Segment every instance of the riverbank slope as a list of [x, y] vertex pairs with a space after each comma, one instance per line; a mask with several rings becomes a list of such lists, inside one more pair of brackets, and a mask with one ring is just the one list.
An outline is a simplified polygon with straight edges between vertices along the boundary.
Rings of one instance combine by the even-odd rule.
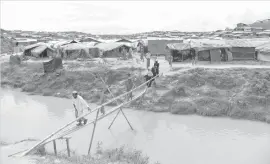
[[[192, 68], [185, 69], [183, 68], [173, 74], [159, 77], [157, 81], [156, 91], [155, 95], [151, 94], [146, 95], [139, 109], [157, 112], [169, 112], [175, 114], [196, 114], [206, 116], [216, 116], [227, 117], [260, 121], [270, 123], [270, 68], [226, 68], [222, 69], [208, 68]], [[1, 64], [1, 85], [16, 88], [20, 88], [25, 92], [47, 96], [52, 96], [70, 98], [71, 92], [76, 89], [88, 102], [94, 103], [98, 103], [102, 85], [101, 81], [96, 79], [92, 73], [97, 72], [105, 79], [110, 76], [108, 81], [111, 86], [113, 94], [118, 95], [124, 93], [125, 89], [122, 81], [126, 79], [129, 72], [136, 74], [136, 84], [141, 84], [144, 80], [141, 75], [142, 69], [133, 67], [121, 67], [113, 68], [107, 65], [101, 64], [96, 64], [89, 62], [74, 62], [66, 63], [63, 70], [48, 74], [43, 74], [43, 68], [41, 63], [31, 62], [33, 63], [24, 63], [20, 65], [12, 66], [7, 63]], [[137, 106], [139, 102], [132, 102], [131, 106]], [[106, 98], [107, 100], [111, 98], [108, 92]], [[109, 74], [104, 72], [110, 72]]]

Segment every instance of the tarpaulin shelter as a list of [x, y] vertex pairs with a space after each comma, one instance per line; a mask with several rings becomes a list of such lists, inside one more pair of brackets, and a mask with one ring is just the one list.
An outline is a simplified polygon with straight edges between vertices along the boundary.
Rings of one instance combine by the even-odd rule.
[[[170, 50], [172, 56], [173, 55], [174, 60], [176, 58], [178, 58], [178, 60], [182, 61], [188, 58], [190, 59], [195, 56], [195, 51], [198, 55], [198, 60], [201, 61], [206, 61], [217, 62], [222, 61], [222, 57], [223, 53], [221, 50], [222, 49], [228, 48], [228, 46], [226, 45], [208, 44], [200, 42], [195, 42], [191, 41], [188, 43], [172, 43], [167, 45], [165, 49]], [[179, 59], [179, 55], [181, 54], [181, 59]]]
[[67, 45], [63, 46], [62, 47], [62, 58], [71, 59], [84, 58], [88, 58], [99, 57], [99, 49], [91, 45], [79, 43], [74, 43], [70, 44]]
[[256, 47], [257, 59], [257, 60], [264, 61], [270, 61], [270, 42], [269, 42], [267, 43], [266, 43], [262, 45]]
[[95, 47], [99, 49], [103, 52], [102, 56], [105, 57], [123, 57], [122, 51], [126, 50], [127, 53], [128, 51], [131, 47], [130, 48], [129, 44], [117, 42], [113, 42], [111, 43], [100, 43], [95, 46]]
[[200, 40], [200, 42], [216, 46], [227, 47], [229, 48], [231, 53], [232, 53], [233, 60], [254, 60], [255, 58], [255, 49], [256, 45], [263, 43], [265, 43], [264, 42], [257, 40], [242, 39], [220, 40], [212, 40], [207, 39], [203, 40]]
[[152, 40], [148, 40], [148, 52], [149, 50], [151, 54], [156, 55], [168, 55], [168, 51], [166, 51], [166, 48], [165, 50], [167, 44], [172, 43], [183, 43], [183, 40], [175, 39], [176, 40], [166, 39], [150, 39]]
[[63, 68], [62, 61], [62, 59], [60, 58], [53, 58], [53, 59], [47, 62], [43, 62], [44, 73], [48, 73], [53, 72], [58, 69]]
[[51, 48], [50, 47], [48, 44], [42, 43], [38, 43], [36, 44], [30, 45], [25, 47], [24, 51], [24, 55], [26, 56], [30, 56], [38, 58], [48, 57], [50, 56], [54, 56], [55, 54], [55, 50]]
[[234, 39], [236, 40], [226, 40], [226, 44], [227, 44], [231, 47], [232, 57], [233, 55], [233, 60], [254, 60], [255, 58], [255, 46], [250, 43], [249, 41], [245, 40], [240, 40]]

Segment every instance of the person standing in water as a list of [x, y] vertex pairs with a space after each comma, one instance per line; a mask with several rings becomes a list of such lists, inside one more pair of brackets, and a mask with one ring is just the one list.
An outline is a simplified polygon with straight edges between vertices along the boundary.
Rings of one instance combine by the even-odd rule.
[[[89, 112], [90, 110], [91, 112], [91, 110], [86, 101], [79, 95], [78, 95], [77, 91], [73, 91], [72, 96], [73, 94], [73, 104], [75, 111], [75, 117], [77, 118], [83, 115], [85, 109], [87, 108]], [[77, 126], [83, 125], [82, 124], [83, 121], [84, 126], [87, 122], [87, 118], [86, 120], [83, 116], [82, 118], [78, 120], [78, 122]]]

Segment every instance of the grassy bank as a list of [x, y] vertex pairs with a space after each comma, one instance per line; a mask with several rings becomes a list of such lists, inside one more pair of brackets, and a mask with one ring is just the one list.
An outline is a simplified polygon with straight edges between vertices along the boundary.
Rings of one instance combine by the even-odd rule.
[[[37, 162], [35, 163], [44, 164], [52, 164], [56, 163], [61, 164], [90, 164], [88, 163], [95, 164], [145, 164], [149, 164], [149, 157], [145, 155], [143, 155], [141, 151], [126, 148], [123, 146], [119, 148], [113, 149], [103, 150], [99, 144], [96, 151], [96, 152], [90, 156], [85, 156], [87, 155], [81, 156], [77, 155], [73, 152], [71, 156], [72, 157], [67, 157], [67, 155], [63, 154], [58, 154], [58, 156], [57, 156], [50, 154], [40, 155], [36, 155], [31, 158]], [[154, 164], [159, 164], [158, 162]]]
[[[241, 68], [219, 69], [210, 69], [199, 68], [188, 70], [177, 74], [161, 77], [156, 81], [158, 86], [157, 91], [162, 87], [168, 89], [157, 95], [147, 94], [140, 109], [158, 112], [169, 112], [175, 114], [196, 114], [206, 116], [216, 116], [227, 117], [260, 121], [270, 123], [270, 69], [253, 69]], [[125, 67], [125, 68], [112, 69], [103, 65], [85, 62], [81, 63], [72, 63], [66, 64], [64, 69], [55, 73], [47, 74], [43, 74], [43, 68], [41, 63], [24, 63], [19, 66], [11, 66], [7, 63], [2, 63], [1, 74], [1, 85], [5, 85], [17, 88], [22, 88], [23, 91], [46, 96], [53, 96], [70, 98], [72, 90], [77, 90], [89, 102], [98, 102], [102, 85], [101, 81], [96, 79], [91, 73], [98, 71], [103, 78], [110, 77], [108, 82], [112, 87], [112, 91], [116, 96], [125, 92], [124, 86], [118, 83], [126, 78], [128, 72], [139, 72], [139, 69]], [[133, 106], [138, 104], [138, 101], [131, 104]], [[109, 92], [105, 98], [110, 99]], [[140, 80], [137, 80], [136, 84], [140, 84]], [[105, 72], [111, 72], [106, 75]], [[140, 76], [138, 79], [143, 80]]]
[[148, 96], [144, 99], [146, 100], [142, 108], [150, 111], [161, 112], [170, 112], [174, 114], [196, 114], [206, 116], [215, 116], [228, 117], [242, 119], [255, 120], [270, 123], [270, 69], [242, 69], [238, 68], [230, 69], [207, 69], [199, 68], [197, 69], [189, 70], [182, 73], [171, 76], [164, 77], [160, 79], [159, 83], [163, 85], [170, 85], [170, 90], [163, 94], [158, 95], [156, 101], [152, 97], [154, 96]]
[[[30, 63], [24, 63], [20, 65], [11, 65], [8, 63], [3, 63], [1, 66], [1, 86], [8, 86], [14, 88], [21, 88], [23, 92], [28, 92], [34, 94], [46, 96], [52, 96], [66, 98], [71, 98], [71, 94], [73, 90], [77, 90], [88, 102], [95, 103], [99, 101], [103, 85], [102, 81], [94, 76], [93, 73], [97, 73], [112, 87], [110, 88], [114, 95], [119, 95], [125, 92], [125, 86], [118, 83], [124, 80], [129, 76], [127, 74], [130, 72], [138, 72], [141, 70], [133, 68], [129, 68], [111, 69], [101, 64], [97, 64], [92, 62], [83, 63], [83, 65], [76, 63], [70, 63], [66, 64], [64, 69], [54, 72], [55, 73], [44, 74], [42, 62], [32, 62]], [[108, 91], [105, 96], [107, 100], [111, 98], [111, 96]], [[141, 83], [138, 79], [135, 84], [139, 84]]]

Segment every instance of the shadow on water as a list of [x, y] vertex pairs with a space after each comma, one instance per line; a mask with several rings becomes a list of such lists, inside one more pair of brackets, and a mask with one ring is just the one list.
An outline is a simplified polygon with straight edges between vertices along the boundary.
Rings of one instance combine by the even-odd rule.
[[[226, 119], [227, 118], [208, 118], [197, 116], [187, 116], [173, 115], [166, 113], [156, 113], [132, 110], [124, 109], [126, 114], [135, 131], [132, 131], [121, 113], [119, 115], [109, 131], [108, 128], [116, 113], [98, 122], [93, 143], [93, 151], [100, 140], [104, 149], [119, 147], [123, 145], [141, 150], [149, 156], [151, 160], [166, 163], [177, 164], [181, 162], [185, 163], [196, 164], [206, 163], [211, 164], [226, 164], [230, 163], [245, 164], [269, 164], [270, 158], [269, 154], [270, 150], [270, 128], [268, 124], [257, 122]], [[12, 91], [1, 90], [1, 135], [1, 140], [8, 142], [16, 141], [28, 138], [36, 138], [41, 139], [64, 125], [74, 119], [74, 114], [70, 100], [50, 97], [34, 96], [27, 96], [26, 94]], [[70, 147], [78, 154], [86, 154], [88, 149], [93, 126], [90, 125], [71, 135]], [[64, 141], [57, 141], [58, 151], [65, 150], [65, 145]], [[51, 143], [46, 146], [47, 150], [52, 151], [53, 147]], [[92, 115], [91, 119], [95, 118]]]

